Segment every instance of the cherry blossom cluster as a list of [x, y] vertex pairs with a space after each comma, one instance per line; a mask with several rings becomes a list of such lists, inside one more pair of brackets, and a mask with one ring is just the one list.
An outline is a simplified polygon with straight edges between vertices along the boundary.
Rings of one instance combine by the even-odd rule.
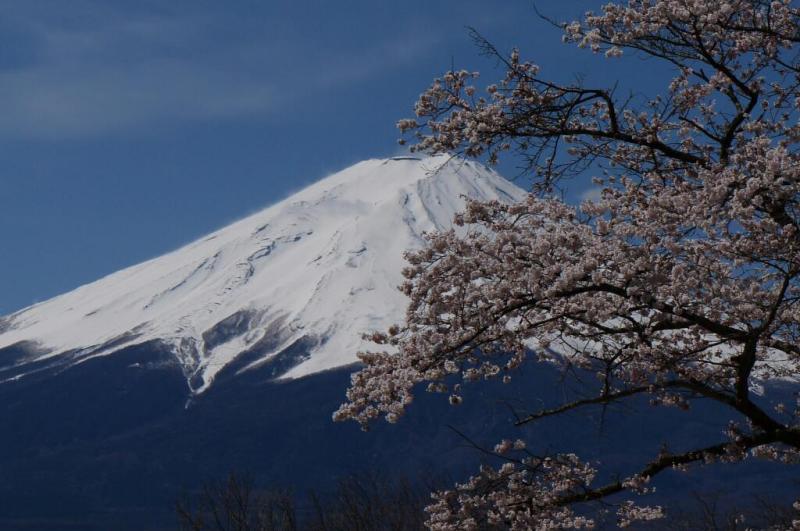
[[[529, 455], [518, 459], [512, 458], [497, 469], [486, 466], [482, 467], [479, 474], [454, 489], [433, 493], [434, 503], [427, 508], [429, 528], [439, 531], [494, 529], [530, 530], [595, 528], [595, 520], [584, 515], [576, 514], [568, 502], [584, 498], [596, 476], [596, 470], [573, 454], [562, 454], [552, 457], [540, 457]], [[628, 499], [617, 504], [616, 516], [619, 527], [627, 527], [635, 522], [659, 519], [665, 515], [660, 506], [641, 506]], [[624, 488], [640, 494], [650, 493], [649, 477], [635, 476], [624, 481]], [[506, 456], [510, 452], [524, 449], [524, 442], [504, 440], [495, 447], [495, 453]]]
[[556, 503], [560, 498], [582, 493], [583, 489], [591, 484], [596, 472], [590, 465], [582, 462], [573, 453], [545, 458], [527, 457], [516, 463], [509, 462], [496, 469], [486, 466], [482, 467], [480, 473], [454, 489], [433, 494], [434, 503], [427, 508], [429, 529], [440, 531], [447, 531], [489, 529], [509, 529], [517, 531], [535, 529], [594, 528], [595, 522], [591, 519], [574, 513], [570, 507]]
[[637, 522], [655, 520], [665, 517], [663, 509], [659, 506], [637, 506], [631, 501], [625, 501], [620, 507], [617, 512], [618, 518], [618, 524], [620, 528], [625, 528]]
[[623, 47], [637, 48], [642, 45], [642, 39], [652, 39], [653, 35], [675, 35], [679, 29], [691, 28], [693, 36], [702, 46], [689, 46], [679, 40], [673, 44], [695, 52], [703, 49], [715, 54], [722, 48], [731, 57], [752, 53], [774, 55], [780, 47], [790, 46], [797, 38], [797, 24], [798, 10], [790, 0], [771, 1], [735, 0], [723, 0], [711, 2], [704, 0], [631, 0], [626, 4], [611, 3], [604, 6], [601, 14], [588, 13], [583, 22], [576, 21], [565, 26], [565, 39], [576, 42], [582, 47], [588, 47], [597, 52], [604, 50], [610, 55], [619, 55]]
[[[626, 181], [605, 191], [602, 200], [584, 203], [578, 210], [557, 200], [532, 197], [515, 205], [470, 202], [456, 222], [480, 227], [461, 237], [454, 231], [429, 234], [424, 250], [407, 254], [405, 293], [410, 297], [407, 327], [385, 339], [400, 348], [401, 357], [385, 352], [360, 355], [367, 368], [355, 374], [348, 404], [338, 413], [366, 423], [382, 413], [394, 422], [411, 401], [411, 389], [421, 381], [436, 382], [430, 389], [446, 393], [445, 378], [456, 374], [466, 381], [511, 375], [533, 344], [539, 359], [552, 359], [565, 354], [578, 366], [592, 367], [602, 360], [606, 376], [631, 385], [657, 384], [677, 373], [689, 381], [712, 382], [722, 387], [734, 385], [738, 376], [736, 360], [747, 346], [754, 360], [749, 370], [767, 378], [798, 374], [800, 360], [794, 342], [800, 317], [793, 302], [800, 294], [800, 236], [793, 224], [783, 225], [769, 216], [772, 201], [793, 204], [800, 189], [800, 160], [782, 148], [771, 148], [765, 140], [748, 143], [734, 158], [742, 164], [718, 170], [702, 170], [692, 182], [665, 183], [656, 175], [649, 181]], [[654, 389], [658, 402], [684, 406], [684, 399], [666, 389]]]
[[[640, 394], [649, 395], [652, 404], [689, 410], [695, 397], [718, 401], [743, 422], [731, 425], [721, 442], [675, 455], [662, 453], [627, 480], [593, 487], [595, 470], [568, 452], [546, 460], [526, 453], [524, 441], [503, 441], [494, 448], [498, 456], [524, 452], [497, 469], [487, 468], [461, 486], [437, 494], [429, 512], [431, 529], [532, 528], [536, 529], [591, 527], [593, 520], [572, 507], [623, 492], [644, 493], [657, 473], [712, 462], [731, 462], [755, 456], [789, 464], [800, 452], [800, 405], [778, 404], [768, 410], [751, 398], [754, 385], [767, 390], [770, 379], [800, 382], [800, 55], [800, 8], [790, 0], [631, 0], [609, 4], [580, 22], [564, 24], [565, 40], [615, 58], [627, 50], [663, 61], [675, 74], [664, 95], [642, 100], [618, 100], [614, 90], [550, 83], [515, 50], [507, 58], [485, 43], [508, 67], [505, 76], [479, 96], [474, 71], [449, 72], [433, 83], [416, 104], [416, 118], [400, 121], [399, 128], [416, 139], [411, 150], [458, 153], [495, 162], [503, 151], [516, 151], [541, 183], [526, 200], [515, 204], [470, 201], [455, 222], [461, 229], [426, 234], [424, 248], [408, 253], [403, 291], [410, 299], [404, 324], [371, 336], [378, 348], [358, 355], [365, 366], [353, 376], [346, 401], [334, 415], [337, 420], [353, 419], [365, 428], [379, 416], [394, 423], [404, 414], [419, 386], [449, 395], [450, 404], [460, 405], [465, 384], [496, 378], [508, 382], [522, 364], [546, 362], [595, 372], [598, 384], [594, 396], [531, 414], [523, 423], [584, 406], [607, 403]], [[560, 178], [589, 172], [602, 190], [599, 199], [571, 206], [549, 192]], [[626, 502], [619, 506], [618, 525], [661, 517], [663, 509]]]
[[479, 74], [465, 70], [448, 72], [420, 96], [415, 109], [416, 117], [399, 121], [400, 131], [412, 133], [415, 140], [412, 151], [455, 152], [496, 162], [502, 152], [513, 150], [530, 161], [531, 167], [547, 184], [564, 174], [579, 173], [599, 159], [639, 172], [657, 166], [661, 172], [709, 161], [725, 161], [739, 137], [750, 134], [781, 135], [797, 140], [800, 70], [792, 51], [800, 38], [797, 31], [800, 9], [789, 1], [740, 0], [719, 2], [675, 0], [665, 1], [632, 0], [626, 5], [609, 3], [600, 15], [588, 14], [584, 21], [564, 25], [566, 39], [616, 57], [624, 48], [665, 61], [676, 70], [668, 94], [643, 101], [618, 101], [614, 90], [559, 84], [541, 78], [539, 66], [522, 59], [518, 49], [505, 57], [487, 43], [486, 47], [507, 65], [506, 75], [496, 84], [489, 84], [481, 95], [473, 83]]

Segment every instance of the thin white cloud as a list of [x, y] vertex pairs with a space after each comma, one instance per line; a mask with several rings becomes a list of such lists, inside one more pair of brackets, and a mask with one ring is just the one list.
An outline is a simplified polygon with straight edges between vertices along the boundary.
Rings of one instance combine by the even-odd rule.
[[[0, 137], [58, 138], [95, 135], [118, 131], [130, 131], [164, 123], [264, 115], [297, 103], [292, 99], [365, 80], [399, 64], [409, 64], [431, 44], [433, 40], [403, 36], [387, 36], [386, 40], [357, 50], [342, 50], [333, 45], [321, 50], [297, 50], [297, 46], [309, 46], [299, 34], [296, 42], [272, 40], [269, 35], [216, 41], [216, 31], [232, 21], [218, 21], [203, 15], [133, 15], [104, 10], [89, 24], [66, 25], [40, 13], [14, 13], [14, 23], [26, 30], [37, 48], [36, 60], [24, 65], [0, 70]], [[303, 96], [295, 96], [290, 88], [302, 83], [304, 88]]]
[[580, 201], [597, 201], [601, 199], [602, 188], [596, 186], [592, 186], [584, 190], [580, 195]]
[[106, 66], [89, 70], [66, 70], [56, 67], [37, 68], [26, 71], [0, 74], [0, 133], [14, 136], [55, 137], [93, 134], [175, 118], [194, 119], [225, 117], [270, 110], [274, 100], [272, 87], [267, 80], [253, 81], [237, 78], [236, 73], [222, 72], [191, 63], [157, 61], [126, 68]]

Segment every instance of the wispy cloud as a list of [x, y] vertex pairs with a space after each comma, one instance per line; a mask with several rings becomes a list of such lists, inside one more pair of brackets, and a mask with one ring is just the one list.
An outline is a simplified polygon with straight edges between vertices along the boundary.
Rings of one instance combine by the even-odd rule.
[[601, 187], [595, 186], [593, 185], [583, 191], [580, 195], [580, 201], [597, 201], [601, 199], [602, 189]]
[[51, 66], [10, 73], [0, 74], [0, 131], [5, 134], [41, 137], [85, 135], [175, 118], [210, 118], [269, 111], [273, 104], [273, 88], [268, 80], [242, 80], [235, 74], [182, 61], [154, 61], [126, 68], [110, 66], [90, 69], [63, 68]]
[[[257, 116], [280, 111], [292, 103], [293, 86], [303, 85], [302, 97], [334, 87], [360, 82], [398, 64], [409, 63], [433, 43], [430, 39], [390, 37], [361, 49], [341, 49], [333, 45], [319, 49], [319, 43], [310, 43], [298, 34], [293, 39], [283, 32], [279, 38], [268, 32], [236, 36], [236, 20], [219, 20], [209, 13], [122, 13], [107, 8], [96, 11], [94, 1], [81, 4], [92, 17], [85, 22], [65, 23], [51, 12], [0, 11], [0, 16], [17, 31], [0, 38], [0, 49], [5, 38], [9, 52], [0, 59], [0, 135], [10, 137], [56, 138], [86, 136], [146, 128], [161, 123]], [[54, 4], [53, 9], [66, 9], [62, 4]]]

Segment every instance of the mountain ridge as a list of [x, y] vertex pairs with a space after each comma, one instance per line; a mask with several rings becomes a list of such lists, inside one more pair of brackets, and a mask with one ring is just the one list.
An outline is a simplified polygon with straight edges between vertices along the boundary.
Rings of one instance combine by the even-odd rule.
[[[472, 162], [441, 156], [424, 158], [406, 157], [367, 160], [335, 173], [274, 204], [169, 253], [115, 272], [98, 280], [0, 319], [0, 349], [6, 352], [5, 360], [0, 360], [0, 382], [24, 377], [42, 367], [70, 366], [147, 341], [159, 341], [171, 348], [193, 394], [205, 392], [221, 370], [237, 366], [240, 373], [272, 361], [284, 368], [281, 378], [296, 378], [357, 362], [355, 354], [365, 345], [360, 333], [383, 328], [402, 319], [406, 301], [396, 288], [402, 282], [403, 250], [420, 246], [423, 232], [450, 228], [453, 215], [463, 207], [465, 195], [476, 199], [510, 201], [522, 199], [526, 193], [488, 168]], [[304, 354], [275, 359], [302, 342]], [[14, 346], [19, 354], [12, 357], [7, 353]]]

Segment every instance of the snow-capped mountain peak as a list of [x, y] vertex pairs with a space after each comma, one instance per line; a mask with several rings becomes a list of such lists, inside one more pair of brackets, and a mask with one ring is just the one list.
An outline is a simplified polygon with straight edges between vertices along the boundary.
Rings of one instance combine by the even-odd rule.
[[294, 378], [352, 363], [365, 345], [360, 334], [401, 321], [407, 300], [396, 288], [402, 282], [403, 250], [420, 246], [422, 232], [450, 227], [453, 215], [463, 207], [463, 197], [509, 201], [524, 198], [524, 192], [491, 170], [471, 162], [443, 157], [424, 158], [398, 157], [393, 159], [364, 161], [332, 175], [263, 210], [170, 253], [123, 270], [0, 320], [0, 349], [24, 345], [25, 355], [10, 362], [0, 359], [0, 381], [22, 377], [43, 364], [67, 366], [110, 354], [129, 346], [155, 340], [169, 345], [195, 394], [206, 389], [226, 366], [243, 372], [291, 351], [293, 356], [280, 376]]

